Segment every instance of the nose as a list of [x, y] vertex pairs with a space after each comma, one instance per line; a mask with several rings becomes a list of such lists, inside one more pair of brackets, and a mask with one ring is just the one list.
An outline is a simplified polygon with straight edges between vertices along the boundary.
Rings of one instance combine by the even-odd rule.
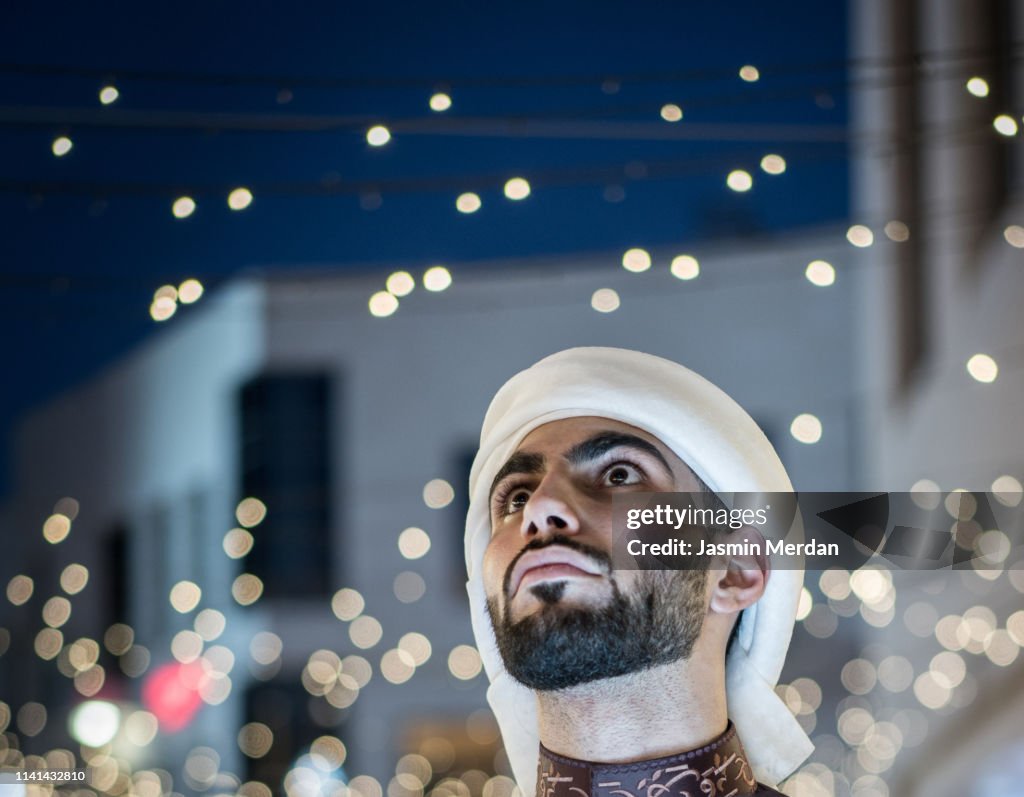
[[524, 536], [530, 538], [542, 535], [577, 533], [580, 528], [579, 517], [568, 500], [572, 488], [553, 474], [549, 474], [534, 490], [523, 509], [521, 531]]

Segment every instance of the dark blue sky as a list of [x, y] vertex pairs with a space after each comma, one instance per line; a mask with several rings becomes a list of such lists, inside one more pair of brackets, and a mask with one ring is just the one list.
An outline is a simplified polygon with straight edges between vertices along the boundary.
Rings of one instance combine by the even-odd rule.
[[[0, 400], [0, 445], [7, 446], [11, 421], [27, 408], [85, 378], [157, 329], [147, 310], [155, 287], [198, 275], [209, 286], [247, 268], [395, 268], [564, 252], [612, 250], [785, 230], [845, 218], [847, 205], [847, 159], [841, 135], [847, 116], [845, 3], [798, 0], [784, 3], [700, 1], [615, 3], [590, 1], [559, 3], [70, 3], [7, 3], [0, 12], [0, 209], [4, 251], [0, 265], [0, 327], [11, 367]], [[501, 186], [513, 174], [530, 178], [534, 193], [520, 204], [503, 198]], [[755, 174], [754, 190], [739, 195], [725, 188], [725, 175], [736, 167]], [[228, 210], [224, 197], [237, 184], [251, 187], [256, 200], [242, 213]], [[380, 150], [366, 145], [365, 128], [376, 120], [391, 126], [395, 138]], [[484, 207], [472, 216], [455, 212], [454, 197], [467, 189], [480, 193]], [[186, 220], [172, 218], [170, 202], [184, 192], [197, 198], [198, 210]], [[756, 168], [767, 151], [786, 157], [787, 173], [770, 178]], [[445, 84], [454, 104], [444, 115], [429, 111], [427, 98]], [[686, 114], [676, 126], [660, 120], [658, 109], [671, 101]], [[49, 149], [55, 135], [71, 136], [73, 151], [58, 160]], [[96, 92], [109, 81], [122, 93], [114, 105], [101, 107]], [[760, 67], [761, 80], [745, 84], [736, 73], [746, 63]], [[658, 140], [666, 131], [691, 137]], [[311, 120], [328, 129], [307, 132]]]

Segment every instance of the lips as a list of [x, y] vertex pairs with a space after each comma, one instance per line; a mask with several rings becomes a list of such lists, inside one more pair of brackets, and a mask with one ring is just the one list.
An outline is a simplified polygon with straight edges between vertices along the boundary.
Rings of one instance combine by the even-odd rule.
[[568, 577], [580, 575], [602, 575], [604, 571], [600, 564], [591, 557], [560, 545], [556, 545], [528, 552], [520, 557], [511, 574], [508, 593], [511, 598], [516, 594], [523, 581], [551, 577], [564, 576]]

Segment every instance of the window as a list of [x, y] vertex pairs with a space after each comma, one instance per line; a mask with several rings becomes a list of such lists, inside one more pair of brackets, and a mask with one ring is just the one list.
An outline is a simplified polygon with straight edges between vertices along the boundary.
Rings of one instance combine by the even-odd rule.
[[253, 531], [255, 542], [245, 567], [263, 581], [266, 596], [279, 598], [323, 596], [328, 591], [330, 580], [330, 487], [332, 482], [330, 413], [331, 383], [324, 374], [263, 375], [244, 385], [240, 392], [241, 440], [241, 495], [258, 497], [267, 507], [267, 516]]

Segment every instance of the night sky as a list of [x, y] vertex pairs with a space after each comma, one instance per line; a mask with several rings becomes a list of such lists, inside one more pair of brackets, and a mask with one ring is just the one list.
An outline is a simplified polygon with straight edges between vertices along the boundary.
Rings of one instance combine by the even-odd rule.
[[[590, 2], [560, 3], [7, 3], [0, 12], [0, 217], [3, 225], [0, 291], [0, 328], [8, 361], [0, 405], [0, 446], [9, 446], [11, 424], [23, 411], [76, 384], [161, 328], [148, 314], [154, 289], [197, 276], [210, 289], [237, 273], [252, 270], [390, 270], [445, 263], [455, 275], [490, 259], [692, 243], [711, 238], [772, 234], [847, 217], [847, 24], [843, 2]], [[520, 203], [504, 198], [503, 183], [516, 175], [529, 179], [533, 193]], [[754, 175], [754, 188], [744, 195], [727, 189], [724, 177], [738, 167]], [[230, 211], [225, 198], [237, 186], [250, 188], [255, 201], [244, 211]], [[466, 190], [479, 193], [483, 208], [470, 215], [457, 212], [454, 199]], [[365, 131], [374, 124], [387, 124], [394, 138], [382, 148], [368, 146]], [[767, 152], [786, 158], [786, 173], [770, 177], [757, 167]], [[192, 217], [175, 219], [170, 205], [185, 193], [198, 203]], [[427, 100], [439, 89], [451, 95], [451, 109], [431, 112]], [[681, 106], [684, 120], [670, 124], [658, 114], [667, 102]], [[69, 154], [55, 158], [50, 145], [62, 134], [74, 141]], [[98, 91], [115, 85], [121, 96], [108, 107], [99, 103]], [[737, 73], [745, 63], [759, 67], [760, 80], [745, 83]], [[0, 471], [0, 493], [10, 486]]]

